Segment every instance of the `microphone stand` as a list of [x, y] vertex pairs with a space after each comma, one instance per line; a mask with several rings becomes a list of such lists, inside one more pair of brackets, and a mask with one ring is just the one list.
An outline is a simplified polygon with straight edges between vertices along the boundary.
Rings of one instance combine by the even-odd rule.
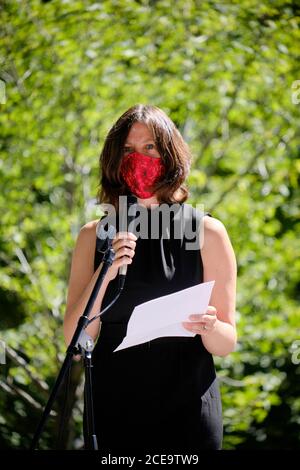
[[85, 380], [84, 400], [86, 412], [86, 431], [87, 449], [98, 450], [98, 445], [97, 438], [95, 430], [94, 413], [93, 401], [92, 386], [92, 376], [91, 371], [92, 367], [92, 352], [94, 348], [94, 342], [92, 338], [83, 330], [81, 334], [80, 346], [84, 354]]
[[108, 248], [104, 254], [102, 267], [82, 316], [80, 317], [75, 331], [71, 341], [67, 349], [65, 358], [39, 423], [30, 446], [30, 450], [35, 450], [48, 417], [50, 413], [57, 394], [65, 376], [71, 365], [74, 355], [84, 355], [84, 361], [86, 386], [85, 391], [85, 401], [87, 413], [87, 434], [88, 449], [94, 450], [98, 450], [98, 445], [95, 430], [92, 396], [92, 389], [91, 370], [92, 366], [91, 359], [91, 353], [94, 347], [94, 343], [91, 337], [86, 334], [85, 329], [88, 325], [90, 321], [89, 316], [102, 284], [107, 271], [113, 262], [115, 255], [110, 243]]

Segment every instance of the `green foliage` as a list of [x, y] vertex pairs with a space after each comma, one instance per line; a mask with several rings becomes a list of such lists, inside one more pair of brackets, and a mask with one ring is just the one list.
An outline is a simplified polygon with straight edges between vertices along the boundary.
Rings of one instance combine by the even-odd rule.
[[[292, 85], [299, 78], [299, 6], [292, 0], [259, 1], [131, 0], [23, 2], [6, 0], [0, 7], [2, 17], [0, 78], [5, 82], [6, 102], [0, 105], [1, 145], [0, 149], [1, 211], [0, 260], [1, 337], [8, 346], [7, 365], [1, 365], [0, 388], [0, 447], [27, 447], [63, 356], [62, 322], [71, 255], [76, 235], [81, 225], [97, 216], [94, 200], [98, 186], [98, 155], [108, 129], [119, 115], [138, 102], [155, 104], [165, 110], [176, 123], [192, 149], [194, 161], [188, 183], [191, 191], [190, 204], [200, 203], [225, 224], [235, 249], [238, 263], [237, 315], [239, 338], [238, 350], [226, 358], [216, 358], [222, 389], [226, 448], [299, 448], [300, 319], [299, 242], [299, 105], [292, 101]], [[74, 401], [71, 431], [62, 445], [71, 448], [80, 446], [82, 395], [74, 385]], [[61, 411], [59, 403], [41, 442], [41, 448], [53, 448]], [[76, 384], [81, 383], [76, 365]]]

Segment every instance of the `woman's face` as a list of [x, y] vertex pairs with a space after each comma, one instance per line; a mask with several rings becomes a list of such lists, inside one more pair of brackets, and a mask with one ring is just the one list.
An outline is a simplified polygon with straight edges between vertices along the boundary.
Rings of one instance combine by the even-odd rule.
[[154, 157], [159, 158], [161, 157], [157, 149], [152, 133], [145, 123], [136, 122], [132, 126], [126, 140], [124, 147], [124, 156], [130, 153], [135, 152], [141, 153], [146, 155]]

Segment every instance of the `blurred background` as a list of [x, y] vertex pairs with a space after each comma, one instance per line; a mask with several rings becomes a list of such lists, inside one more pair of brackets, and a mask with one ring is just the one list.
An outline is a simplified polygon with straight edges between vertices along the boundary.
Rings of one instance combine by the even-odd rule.
[[[300, 449], [300, 261], [299, 257], [300, 89], [300, 4], [295, 0], [246, 0], [220, 1], [176, 0], [31, 1], [1, 0], [0, 59], [0, 209], [1, 217], [0, 240], [0, 448], [19, 449], [28, 447], [65, 353], [62, 326], [72, 251], [80, 226], [99, 216], [95, 200], [99, 182], [98, 156], [109, 128], [126, 109], [137, 103], [152, 104], [162, 108], [174, 121], [193, 151], [193, 167], [187, 182], [190, 189], [190, 204], [200, 203], [226, 226], [238, 259], [237, 321], [239, 340], [236, 352], [225, 358], [215, 358], [223, 399], [225, 449]], [[72, 369], [67, 404], [63, 414], [64, 394], [62, 390], [40, 442], [40, 449], [79, 449], [83, 445], [81, 432], [83, 401], [82, 363], [76, 363]], [[59, 434], [62, 419], [67, 424]]]

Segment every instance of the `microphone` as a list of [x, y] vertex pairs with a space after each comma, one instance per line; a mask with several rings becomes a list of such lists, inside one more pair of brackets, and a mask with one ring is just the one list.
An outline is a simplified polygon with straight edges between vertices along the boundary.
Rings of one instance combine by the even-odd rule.
[[101, 254], [100, 258], [100, 262], [101, 262], [107, 250], [109, 249], [116, 234], [116, 229], [113, 225], [109, 224], [108, 227], [107, 232], [104, 227], [105, 223], [107, 226], [107, 220], [105, 221], [106, 217], [103, 218], [105, 219], [100, 219], [96, 227], [96, 247], [97, 251]]
[[[119, 199], [122, 204], [122, 209], [120, 203], [120, 209], [119, 214], [120, 212], [119, 229], [121, 231], [128, 231], [131, 226], [136, 218], [137, 206], [138, 206], [137, 201], [137, 197], [132, 195], [125, 196], [127, 199], [127, 204], [123, 202], [123, 198], [122, 195]], [[119, 286], [121, 290], [124, 285], [125, 279], [127, 272], [127, 265], [122, 265], [119, 269]], [[134, 233], [134, 228], [130, 230], [130, 231]]]

